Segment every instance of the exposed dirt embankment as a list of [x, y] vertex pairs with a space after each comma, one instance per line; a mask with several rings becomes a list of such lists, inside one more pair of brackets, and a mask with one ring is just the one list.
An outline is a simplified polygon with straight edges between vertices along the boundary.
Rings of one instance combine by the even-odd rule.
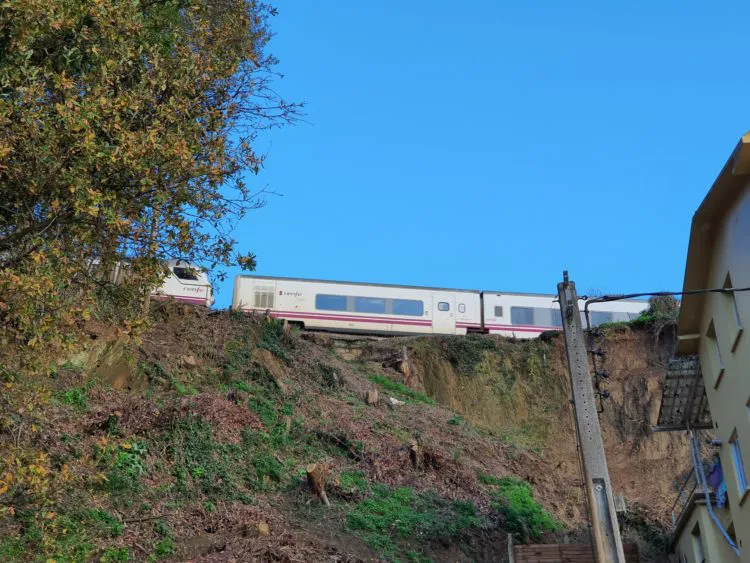
[[[325, 334], [287, 332], [279, 323], [167, 304], [153, 307], [153, 327], [136, 343], [95, 328], [85, 348], [38, 374], [0, 372], [4, 393], [0, 398], [0, 560], [44, 560], [347, 561], [392, 560], [505, 561], [507, 532], [524, 541], [585, 538], [584, 498], [581, 488], [563, 347], [559, 339], [516, 342], [487, 337], [340, 340]], [[650, 335], [625, 329], [607, 334], [602, 342], [612, 398], [604, 403], [602, 422], [614, 489], [637, 509], [638, 530], [626, 525], [626, 534], [657, 535], [673, 495], [669, 468], [687, 462], [687, 450], [679, 435], [651, 435], [669, 342], [656, 343]], [[330, 507], [322, 506], [304, 476], [311, 469], [324, 480]]]
[[[526, 473], [544, 499], [573, 522], [580, 522], [585, 515], [579, 488], [580, 480], [570, 388], [563, 340], [556, 334], [544, 339], [514, 342], [492, 337], [422, 338], [405, 340], [414, 369], [410, 383], [450, 409], [459, 413], [470, 423], [498, 434], [505, 442], [521, 451], [540, 453], [547, 468], [540, 474]], [[605, 352], [598, 362], [598, 369], [607, 371], [610, 376], [601, 385], [610, 392], [610, 398], [602, 401], [601, 423], [614, 492], [644, 507], [656, 518], [667, 523], [669, 508], [674, 500], [674, 474], [690, 464], [686, 438], [676, 433], [652, 433], [658, 415], [665, 365], [672, 351], [673, 337], [668, 331], [657, 340], [648, 330], [615, 327], [605, 331], [592, 343]], [[363, 346], [347, 346], [347, 355], [373, 360], [398, 353], [398, 345], [389, 340]], [[666, 466], [678, 471], [663, 471]]]

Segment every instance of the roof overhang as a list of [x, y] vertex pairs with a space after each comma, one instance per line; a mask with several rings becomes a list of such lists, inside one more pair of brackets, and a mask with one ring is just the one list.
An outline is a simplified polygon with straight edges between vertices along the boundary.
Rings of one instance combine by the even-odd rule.
[[[707, 288], [713, 244], [721, 226], [721, 220], [739, 196], [750, 178], [750, 131], [741, 138], [693, 217], [683, 286], [683, 291]], [[677, 355], [697, 354], [701, 328], [701, 317], [706, 295], [700, 294], [683, 297], [679, 314]]]

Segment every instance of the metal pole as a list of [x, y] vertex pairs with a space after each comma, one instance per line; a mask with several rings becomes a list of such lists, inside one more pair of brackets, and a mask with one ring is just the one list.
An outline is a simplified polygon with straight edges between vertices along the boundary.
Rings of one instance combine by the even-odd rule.
[[568, 272], [564, 271], [564, 281], [557, 286], [572, 390], [576, 424], [584, 470], [585, 485], [592, 523], [592, 538], [595, 558], [597, 563], [625, 563], [625, 559], [614, 502], [598, 416], [594, 391], [589, 371], [588, 354], [585, 343], [576, 291], [574, 282], [568, 281]]

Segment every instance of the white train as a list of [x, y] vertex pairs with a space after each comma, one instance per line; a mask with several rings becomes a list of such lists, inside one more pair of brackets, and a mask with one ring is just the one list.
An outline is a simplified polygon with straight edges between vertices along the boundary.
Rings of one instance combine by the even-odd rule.
[[172, 299], [183, 302], [209, 307], [213, 305], [214, 301], [213, 289], [206, 272], [197, 266], [181, 260], [170, 260], [166, 262], [169, 273], [162, 285], [151, 293], [151, 297], [158, 300]]
[[[560, 330], [562, 326], [559, 305], [554, 302], [556, 295], [511, 293], [507, 292], [452, 289], [290, 278], [242, 275], [235, 278], [232, 309], [248, 313], [262, 312], [305, 328], [336, 332], [403, 335], [418, 334], [448, 334], [487, 333], [519, 338], [532, 338], [545, 331]], [[624, 300], [592, 305], [590, 316], [593, 327], [608, 322], [632, 320], [648, 307], [647, 300]]]

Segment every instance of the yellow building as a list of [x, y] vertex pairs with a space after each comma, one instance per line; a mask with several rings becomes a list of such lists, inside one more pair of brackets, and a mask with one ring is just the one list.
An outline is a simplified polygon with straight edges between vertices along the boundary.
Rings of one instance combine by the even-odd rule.
[[[691, 430], [712, 427], [720, 466], [710, 483], [707, 465], [696, 461], [691, 477], [697, 483], [694, 488], [689, 486], [681, 493], [684, 501], [676, 503], [674, 547], [681, 561], [718, 563], [738, 561], [750, 562], [750, 474], [746, 471], [750, 466], [750, 335], [744, 335], [744, 325], [750, 326], [750, 291], [683, 295], [678, 325], [676, 361], [698, 357], [692, 376], [689, 369], [677, 370], [666, 381], [659, 422], [663, 430]], [[741, 139], [693, 217], [683, 289], [684, 292], [715, 288], [736, 289], [750, 287], [750, 132]], [[697, 459], [701, 452], [697, 446], [693, 450]], [[726, 500], [721, 509], [715, 503]]]

